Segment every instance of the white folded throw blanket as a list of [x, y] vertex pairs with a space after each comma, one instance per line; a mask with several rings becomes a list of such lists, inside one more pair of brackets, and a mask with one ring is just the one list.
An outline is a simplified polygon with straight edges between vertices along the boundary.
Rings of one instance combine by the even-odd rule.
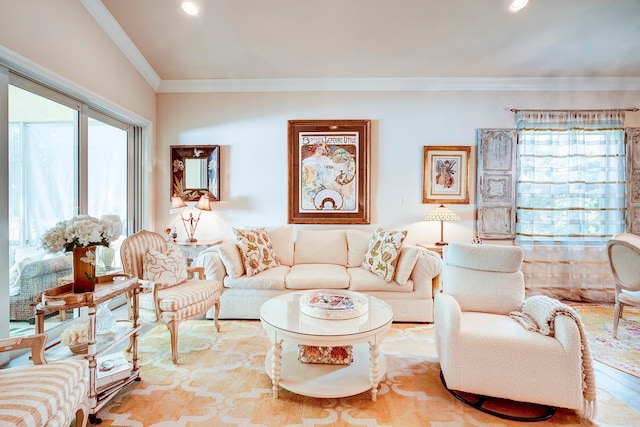
[[548, 336], [554, 336], [555, 317], [559, 315], [565, 315], [571, 317], [575, 322], [578, 328], [581, 340], [583, 381], [583, 415], [587, 418], [593, 418], [596, 414], [596, 388], [595, 377], [588, 343], [582, 322], [576, 311], [571, 307], [555, 299], [544, 296], [533, 296], [525, 299], [521, 312], [511, 312], [510, 316], [518, 321], [528, 330], [535, 331]]

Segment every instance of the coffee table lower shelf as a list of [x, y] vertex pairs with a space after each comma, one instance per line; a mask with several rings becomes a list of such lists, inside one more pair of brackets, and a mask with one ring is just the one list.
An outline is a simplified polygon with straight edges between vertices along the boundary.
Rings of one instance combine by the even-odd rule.
[[[322, 398], [334, 398], [351, 396], [371, 390], [369, 343], [364, 342], [353, 346], [353, 362], [349, 365], [312, 364], [299, 362], [298, 357], [298, 349], [297, 344], [283, 345], [281, 371], [279, 384], [282, 388], [301, 395]], [[386, 359], [381, 352], [378, 359], [378, 374], [374, 383], [378, 384], [385, 376], [387, 367]], [[265, 359], [265, 368], [269, 377], [273, 380], [273, 350], [268, 350]]]

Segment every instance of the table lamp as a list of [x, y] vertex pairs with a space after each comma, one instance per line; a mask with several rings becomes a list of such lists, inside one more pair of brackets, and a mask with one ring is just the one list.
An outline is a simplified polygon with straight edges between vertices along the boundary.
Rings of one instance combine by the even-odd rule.
[[202, 211], [211, 211], [210, 198], [205, 195], [201, 196], [195, 207], [198, 211], [198, 216], [195, 218], [192, 211], [189, 212], [189, 217], [184, 217], [181, 212], [188, 207], [184, 201], [180, 196], [174, 195], [171, 199], [171, 213], [179, 213], [187, 236], [186, 242], [190, 243], [197, 242], [197, 240], [194, 236], [200, 217]]
[[440, 221], [440, 241], [435, 243], [435, 245], [440, 246], [448, 245], [443, 238], [443, 225], [445, 221], [460, 221], [461, 219], [456, 213], [447, 208], [442, 203], [439, 207], [433, 210], [426, 215], [424, 219], [426, 221]]

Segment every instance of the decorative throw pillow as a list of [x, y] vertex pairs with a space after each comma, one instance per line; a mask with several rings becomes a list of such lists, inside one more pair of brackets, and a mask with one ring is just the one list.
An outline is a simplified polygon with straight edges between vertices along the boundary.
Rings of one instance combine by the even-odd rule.
[[243, 262], [247, 276], [250, 277], [261, 272], [280, 265], [274, 250], [268, 234], [264, 228], [259, 228], [247, 230], [235, 229], [234, 227], [233, 231], [239, 248], [241, 253]]
[[188, 277], [182, 251], [177, 247], [173, 245], [169, 245], [164, 253], [162, 253], [152, 248], [148, 249], [143, 258], [143, 280], [149, 280], [157, 283], [160, 289], [177, 285], [186, 281]]
[[401, 246], [407, 234], [407, 231], [387, 231], [379, 227], [374, 232], [369, 243], [367, 252], [365, 254], [362, 264], [362, 268], [371, 272], [382, 278], [387, 282], [391, 282], [394, 276], [396, 264]]

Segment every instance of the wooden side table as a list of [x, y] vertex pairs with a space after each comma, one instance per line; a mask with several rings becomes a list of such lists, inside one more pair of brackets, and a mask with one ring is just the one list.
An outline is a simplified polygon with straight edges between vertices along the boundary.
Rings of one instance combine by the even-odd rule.
[[[139, 322], [139, 302], [140, 284], [137, 278], [129, 275], [117, 274], [105, 276], [98, 276], [95, 291], [79, 294], [73, 294], [72, 284], [65, 284], [45, 291], [42, 302], [36, 305], [36, 333], [44, 332], [44, 317], [47, 312], [60, 310], [77, 309], [84, 307], [88, 308], [88, 333], [89, 337], [87, 353], [84, 357], [89, 361], [89, 419], [92, 424], [98, 424], [102, 421], [95, 414], [122, 388], [132, 382], [140, 379], [138, 360], [138, 337], [141, 326]], [[130, 343], [129, 347], [132, 353], [132, 364], [131, 371], [129, 376], [98, 388], [96, 383], [97, 373], [97, 358], [103, 355], [128, 337]], [[96, 313], [98, 305], [119, 296], [129, 293], [132, 303], [130, 320], [120, 321], [122, 326], [116, 326], [113, 338], [106, 341], [98, 341], [96, 335]], [[123, 277], [119, 281], [115, 277]]]

